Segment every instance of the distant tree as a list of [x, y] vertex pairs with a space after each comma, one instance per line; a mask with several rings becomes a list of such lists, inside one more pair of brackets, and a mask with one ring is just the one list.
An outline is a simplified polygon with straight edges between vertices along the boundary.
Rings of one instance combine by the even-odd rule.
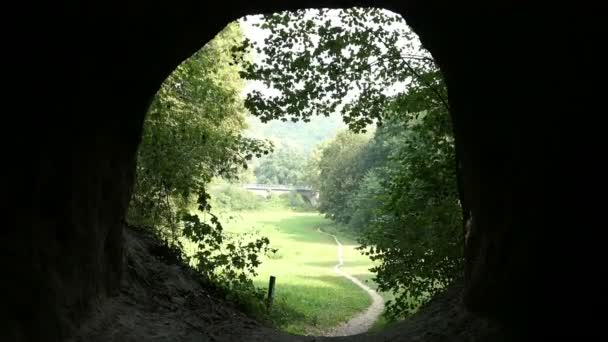
[[247, 121], [248, 125], [247, 132], [250, 136], [261, 139], [268, 139], [276, 142], [277, 145], [285, 144], [290, 148], [295, 148], [305, 154], [309, 153], [314, 149], [317, 144], [334, 137], [337, 131], [346, 127], [342, 122], [342, 117], [338, 114], [327, 117], [317, 117], [313, 118], [308, 122], [283, 122], [279, 120], [272, 120], [263, 124], [257, 117], [249, 116]]
[[349, 208], [351, 208], [351, 217], [348, 226], [351, 230], [358, 234], [366, 232], [372, 224], [376, 223], [376, 219], [383, 214], [381, 210], [383, 202], [386, 198], [387, 192], [383, 186], [379, 167], [368, 171], [362, 179], [357, 189], [353, 192], [349, 198]]
[[329, 139], [316, 145], [314, 149], [310, 153], [307, 160], [306, 164], [304, 177], [306, 180], [306, 184], [316, 190], [320, 189], [320, 183], [321, 179], [320, 170], [320, 164], [322, 156], [323, 151], [329, 142]]
[[296, 185], [305, 185], [306, 157], [302, 152], [295, 148], [284, 145], [279, 145], [274, 152], [263, 158], [255, 169], [254, 172], [258, 183], [267, 184]]
[[334, 140], [330, 141], [322, 151], [321, 157], [318, 164], [319, 170], [319, 210], [327, 216], [338, 222], [347, 223], [350, 221], [352, 211], [349, 205], [349, 200], [350, 196], [357, 188], [366, 171], [361, 164], [361, 157], [369, 137], [363, 135], [357, 134], [347, 131], [343, 131], [336, 136]]

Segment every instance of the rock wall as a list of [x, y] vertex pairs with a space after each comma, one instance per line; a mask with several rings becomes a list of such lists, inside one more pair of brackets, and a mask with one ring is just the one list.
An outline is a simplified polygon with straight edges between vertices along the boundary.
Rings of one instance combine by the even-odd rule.
[[[132, 185], [135, 155], [148, 103], [163, 80], [175, 66], [214, 36], [226, 23], [247, 13], [259, 13], [290, 7], [346, 6], [362, 2], [303, 1], [290, 3], [263, 1], [244, 4], [185, 1], [163, 8], [144, 2], [114, 7], [106, 1], [68, 8], [40, 9], [40, 19], [29, 12], [15, 29], [25, 34], [7, 41], [13, 60], [5, 72], [10, 88], [7, 112], [16, 113], [6, 127], [15, 128], [16, 138], [5, 133], [3, 144], [7, 146], [3, 206], [12, 208], [13, 215], [2, 231], [2, 308], [8, 341], [62, 340], [99, 299], [118, 290], [122, 257], [122, 226]], [[467, 249], [465, 298], [468, 308], [525, 332], [537, 316], [560, 317], [571, 309], [581, 313], [590, 300], [580, 300], [561, 305], [553, 291], [588, 294], [599, 288], [599, 268], [598, 227], [590, 222], [599, 211], [593, 201], [582, 203], [584, 188], [598, 191], [600, 175], [594, 176], [590, 162], [597, 158], [600, 145], [593, 116], [573, 120], [577, 113], [587, 114], [602, 98], [593, 87], [585, 86], [594, 76], [580, 71], [581, 66], [602, 65], [595, 53], [601, 36], [592, 19], [583, 25], [565, 25], [558, 15], [524, 15], [523, 8], [480, 14], [460, 5], [445, 10], [420, 1], [373, 3], [403, 13], [438, 62], [447, 80], [465, 196], [462, 201], [474, 217]], [[563, 53], [565, 42], [576, 42], [576, 54]]]

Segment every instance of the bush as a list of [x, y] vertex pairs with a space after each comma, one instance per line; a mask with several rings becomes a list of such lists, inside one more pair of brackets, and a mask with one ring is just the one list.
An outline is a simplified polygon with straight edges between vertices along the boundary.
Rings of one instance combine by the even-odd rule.
[[222, 184], [224, 185], [217, 186], [210, 189], [212, 207], [217, 210], [237, 211], [252, 210], [259, 209], [264, 201], [262, 197], [252, 193], [236, 185], [230, 184]]
[[280, 195], [286, 199], [287, 206], [292, 209], [298, 211], [314, 211], [315, 209], [309, 201], [305, 200], [303, 196], [299, 193], [295, 191], [292, 191], [287, 194]]
[[[198, 197], [197, 203], [199, 211], [209, 217], [203, 220], [196, 214], [182, 213], [183, 231], [183, 237], [191, 241], [195, 245], [194, 252], [190, 255], [184, 252], [184, 256], [188, 263], [194, 267], [206, 282], [213, 284], [226, 293], [228, 299], [244, 306], [248, 310], [253, 310], [263, 302], [263, 290], [256, 288], [251, 279], [257, 275], [256, 270], [261, 263], [261, 256], [278, 251], [269, 247], [270, 242], [268, 238], [254, 234], [242, 234], [234, 235], [226, 234], [217, 216], [210, 213], [209, 194]], [[180, 243], [181, 250], [184, 251], [183, 244]]]

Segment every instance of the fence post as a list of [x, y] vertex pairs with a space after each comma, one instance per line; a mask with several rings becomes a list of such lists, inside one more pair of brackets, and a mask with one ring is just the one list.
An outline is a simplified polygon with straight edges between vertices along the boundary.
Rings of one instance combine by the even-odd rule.
[[267, 310], [270, 311], [272, 306], [273, 301], [275, 292], [275, 288], [276, 278], [275, 276], [270, 276], [269, 283], [267, 303]]

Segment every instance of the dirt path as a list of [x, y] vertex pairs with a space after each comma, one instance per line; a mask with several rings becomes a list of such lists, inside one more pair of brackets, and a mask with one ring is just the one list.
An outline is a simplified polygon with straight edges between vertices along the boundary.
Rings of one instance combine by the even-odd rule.
[[345, 272], [340, 268], [344, 265], [343, 250], [342, 245], [335, 235], [324, 232], [318, 228], [318, 232], [331, 236], [337, 244], [338, 250], [338, 263], [334, 267], [334, 272], [348, 279], [355, 284], [368, 293], [368, 294], [372, 299], [372, 304], [363, 312], [357, 315], [348, 321], [334, 328], [327, 332], [326, 336], [349, 336], [367, 332], [382, 313], [384, 309], [384, 300], [377, 292], [369, 287], [358, 279]]

